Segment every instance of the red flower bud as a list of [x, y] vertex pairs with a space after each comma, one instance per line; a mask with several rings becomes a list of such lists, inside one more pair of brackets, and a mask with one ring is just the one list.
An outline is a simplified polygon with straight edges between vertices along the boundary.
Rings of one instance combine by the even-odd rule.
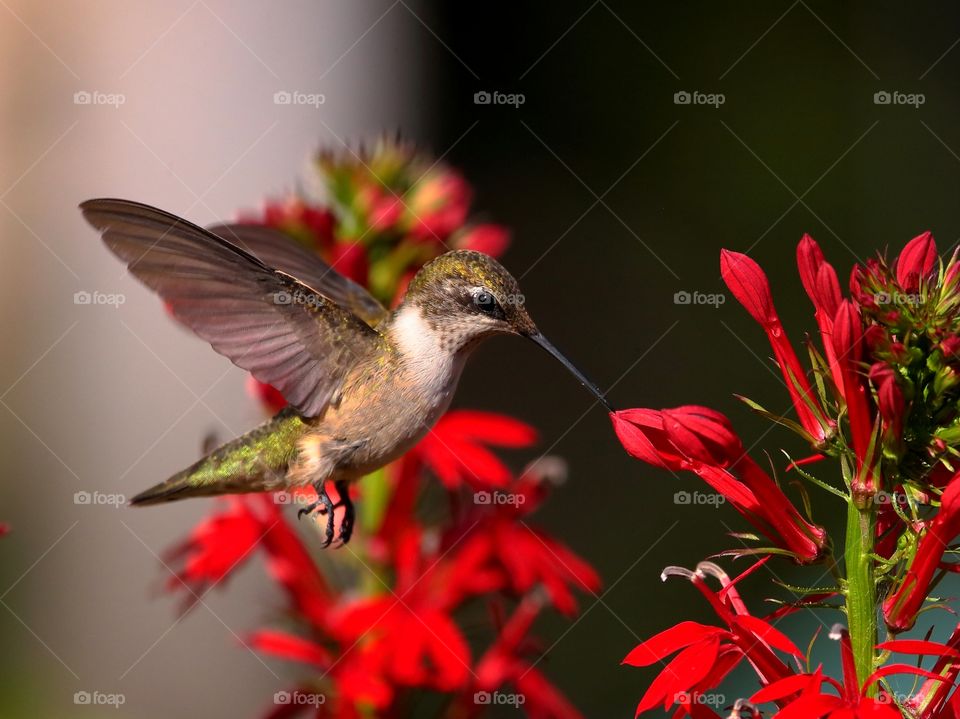
[[896, 261], [896, 272], [897, 280], [902, 290], [907, 293], [916, 292], [919, 288], [920, 280], [928, 277], [937, 260], [937, 249], [932, 234], [928, 231], [912, 239], [902, 250]]
[[825, 435], [822, 411], [816, 404], [816, 399], [805, 372], [783, 328], [774, 306], [767, 277], [757, 263], [743, 254], [721, 249], [721, 274], [729, 289], [756, 321], [760, 323], [766, 333], [782, 373], [801, 424], [814, 442], [822, 441]]
[[903, 393], [897, 382], [896, 373], [890, 365], [879, 361], [871, 367], [869, 374], [870, 379], [877, 391], [879, 412], [884, 424], [886, 437], [899, 442], [902, 432], [906, 403]]
[[766, 327], [772, 323], [779, 324], [779, 320], [774, 309], [770, 287], [766, 275], [757, 263], [746, 255], [723, 249], [721, 253], [721, 275], [731, 292], [757, 322]]

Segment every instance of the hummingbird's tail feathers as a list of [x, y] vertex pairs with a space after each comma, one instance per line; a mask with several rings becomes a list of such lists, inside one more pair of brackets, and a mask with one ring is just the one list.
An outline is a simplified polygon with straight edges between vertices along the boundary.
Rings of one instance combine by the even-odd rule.
[[297, 440], [310, 428], [296, 412], [287, 408], [270, 420], [244, 435], [223, 445], [189, 467], [132, 498], [130, 506], [145, 506], [194, 497], [278, 490], [284, 488], [287, 469], [297, 454]]

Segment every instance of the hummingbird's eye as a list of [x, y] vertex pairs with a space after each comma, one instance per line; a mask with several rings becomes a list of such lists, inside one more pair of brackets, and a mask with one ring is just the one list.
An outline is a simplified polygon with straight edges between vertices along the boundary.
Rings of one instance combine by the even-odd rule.
[[479, 287], [473, 294], [473, 301], [478, 310], [485, 314], [495, 317], [503, 317], [503, 311], [495, 297], [490, 291]]

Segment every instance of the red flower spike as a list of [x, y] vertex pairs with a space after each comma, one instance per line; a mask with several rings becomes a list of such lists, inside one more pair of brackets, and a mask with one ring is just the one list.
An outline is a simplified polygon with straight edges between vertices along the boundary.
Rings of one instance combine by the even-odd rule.
[[[569, 615], [576, 611], [575, 590], [598, 591], [599, 577], [587, 563], [549, 535], [520, 522], [543, 502], [557, 473], [555, 460], [529, 467], [518, 479], [491, 450], [497, 447], [529, 447], [537, 437], [532, 427], [507, 417], [475, 412], [449, 413], [426, 441], [365, 484], [354, 551], [338, 555], [337, 586], [326, 584], [327, 567], [304, 542], [320, 543], [308, 523], [291, 522], [296, 507], [284, 507], [269, 495], [228, 497], [173, 554], [182, 567], [170, 588], [188, 587], [195, 594], [225, 579], [259, 551], [270, 578], [285, 590], [288, 614], [305, 631], [302, 636], [266, 628], [249, 637], [253, 649], [303, 665], [314, 676], [289, 691], [299, 699], [270, 709], [272, 719], [311, 715], [344, 719], [403, 714], [415, 694], [432, 691], [447, 693], [443, 705], [464, 718], [475, 717], [486, 708], [473, 702], [474, 690], [501, 691], [508, 686], [524, 696], [524, 712], [534, 719], [581, 719], [579, 712], [526, 658], [537, 645], [530, 636], [534, 620], [547, 604]], [[378, 296], [400, 295], [421, 266], [442, 251], [441, 244], [500, 254], [508, 243], [507, 230], [496, 225], [463, 226], [472, 192], [460, 174], [417, 157], [409, 146], [381, 140], [373, 149], [321, 154], [315, 168], [337, 206], [337, 214], [295, 198], [272, 203], [244, 221], [275, 227], [363, 286], [374, 276]], [[495, 604], [515, 595], [522, 598], [506, 625], [493, 621], [495, 633], [481, 663], [472, 665], [470, 648], [454, 618], [466, 601], [479, 598]], [[451, 511], [444, 521], [421, 526], [415, 511], [418, 493], [431, 469], [449, 489]], [[510, 489], [508, 502], [462, 508], [459, 491], [465, 483]], [[279, 391], [250, 379], [249, 392], [274, 413], [286, 404]], [[722, 678], [729, 659], [721, 657], [704, 681]], [[328, 701], [315, 709], [307, 697], [321, 685]], [[327, 487], [334, 503], [340, 498], [334, 486]], [[346, 510], [338, 508], [334, 520], [341, 523]], [[369, 573], [380, 582], [359, 581]]]
[[896, 261], [896, 276], [901, 289], [906, 293], [914, 293], [918, 291], [921, 281], [927, 279], [935, 266], [938, 257], [936, 245], [932, 234], [928, 231], [912, 239], [902, 250]]
[[885, 621], [890, 630], [897, 633], [905, 631], [912, 627], [927, 595], [930, 584], [946, 549], [960, 532], [960, 473], [953, 475], [942, 496], [940, 509], [920, 541], [914, 557], [900, 585], [883, 603], [883, 612]]
[[741, 304], [764, 329], [784, 378], [795, 409], [802, 425], [814, 442], [821, 442], [826, 436], [822, 413], [816, 405], [816, 399], [807, 377], [776, 313], [768, 280], [759, 265], [746, 255], [721, 249], [721, 274], [728, 287]]

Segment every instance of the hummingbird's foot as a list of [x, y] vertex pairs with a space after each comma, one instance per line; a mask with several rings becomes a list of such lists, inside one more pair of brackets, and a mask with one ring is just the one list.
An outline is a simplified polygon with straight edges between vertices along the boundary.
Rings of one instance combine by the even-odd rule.
[[327, 519], [325, 534], [325, 540], [322, 546], [326, 548], [334, 541], [335, 531], [335, 509], [344, 507], [344, 515], [338, 538], [341, 546], [347, 544], [351, 538], [355, 519], [355, 508], [350, 498], [347, 481], [340, 481], [334, 482], [339, 496], [339, 501], [334, 505], [325, 488], [325, 482], [319, 482], [314, 486], [318, 497], [316, 501], [298, 511], [298, 519], [315, 511], [321, 515], [325, 515]]
[[339, 536], [340, 546], [346, 545], [349, 541], [352, 535], [355, 517], [355, 508], [350, 498], [348, 485], [346, 481], [339, 481], [335, 483], [340, 499], [336, 506], [344, 506], [344, 515]]

